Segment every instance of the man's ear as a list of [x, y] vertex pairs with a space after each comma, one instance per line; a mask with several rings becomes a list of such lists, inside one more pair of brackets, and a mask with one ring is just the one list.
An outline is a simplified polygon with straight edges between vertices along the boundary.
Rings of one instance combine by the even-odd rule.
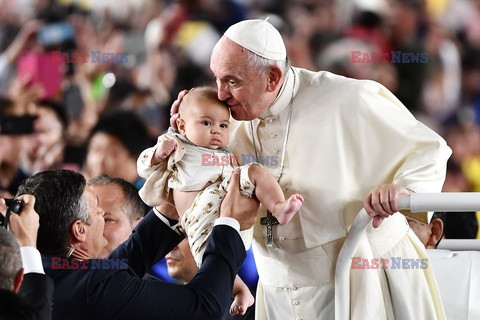
[[181, 118], [177, 118], [176, 121], [177, 127], [180, 134], [184, 135], [185, 133], [185, 121]]
[[272, 92], [276, 89], [279, 84], [282, 77], [282, 73], [281, 69], [277, 66], [276, 65], [271, 67], [270, 68], [267, 74], [268, 78], [267, 89], [268, 92]]
[[72, 238], [73, 236], [75, 242], [85, 242], [86, 240], [86, 231], [85, 224], [84, 222], [80, 220], [76, 220], [71, 226], [71, 230]]
[[16, 295], [17, 294], [23, 281], [24, 273], [24, 269], [22, 268], [20, 268], [17, 272], [14, 279], [13, 287], [13, 291]]
[[431, 249], [437, 248], [436, 247], [437, 243], [440, 241], [443, 235], [443, 231], [444, 225], [442, 220], [437, 218], [435, 218], [430, 222], [429, 227], [431, 231], [431, 232], [430, 236], [426, 245], [426, 248]]

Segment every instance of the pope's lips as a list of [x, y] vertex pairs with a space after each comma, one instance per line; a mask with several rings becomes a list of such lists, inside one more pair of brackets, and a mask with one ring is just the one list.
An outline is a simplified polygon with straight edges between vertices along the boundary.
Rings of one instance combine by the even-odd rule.
[[238, 108], [241, 105], [236, 101], [231, 100], [229, 101], [227, 100], [226, 102], [228, 105], [230, 109]]

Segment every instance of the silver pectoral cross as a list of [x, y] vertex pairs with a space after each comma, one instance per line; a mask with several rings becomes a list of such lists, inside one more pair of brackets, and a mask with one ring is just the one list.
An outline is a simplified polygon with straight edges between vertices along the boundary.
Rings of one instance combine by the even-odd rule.
[[267, 237], [266, 245], [271, 247], [272, 245], [273, 247], [273, 227], [278, 224], [279, 224], [278, 220], [276, 219], [270, 211], [267, 211], [267, 216], [261, 218], [260, 223], [262, 225], [266, 225]]

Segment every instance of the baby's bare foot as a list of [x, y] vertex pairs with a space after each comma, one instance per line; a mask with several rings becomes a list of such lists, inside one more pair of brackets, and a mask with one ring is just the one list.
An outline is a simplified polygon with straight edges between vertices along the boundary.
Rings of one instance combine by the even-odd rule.
[[244, 315], [248, 308], [249, 307], [254, 304], [254, 298], [250, 291], [244, 290], [246, 291], [241, 291], [237, 294], [235, 295], [234, 300], [231, 306], [230, 310], [230, 314], [233, 315], [238, 315], [236, 314]]
[[275, 216], [280, 224], [285, 224], [289, 222], [293, 217], [296, 212], [300, 209], [304, 200], [303, 196], [299, 194], [293, 194], [284, 202], [278, 205], [276, 209]]

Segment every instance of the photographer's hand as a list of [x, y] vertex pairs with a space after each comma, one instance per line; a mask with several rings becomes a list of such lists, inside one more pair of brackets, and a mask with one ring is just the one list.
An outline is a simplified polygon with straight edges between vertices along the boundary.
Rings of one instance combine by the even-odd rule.
[[25, 194], [18, 197], [17, 199], [22, 200], [24, 204], [23, 208], [19, 214], [11, 214], [9, 222], [9, 227], [10, 231], [14, 234], [21, 248], [27, 246], [36, 248], [36, 244], [39, 225], [39, 218], [38, 214], [34, 211], [35, 198], [34, 196]]

